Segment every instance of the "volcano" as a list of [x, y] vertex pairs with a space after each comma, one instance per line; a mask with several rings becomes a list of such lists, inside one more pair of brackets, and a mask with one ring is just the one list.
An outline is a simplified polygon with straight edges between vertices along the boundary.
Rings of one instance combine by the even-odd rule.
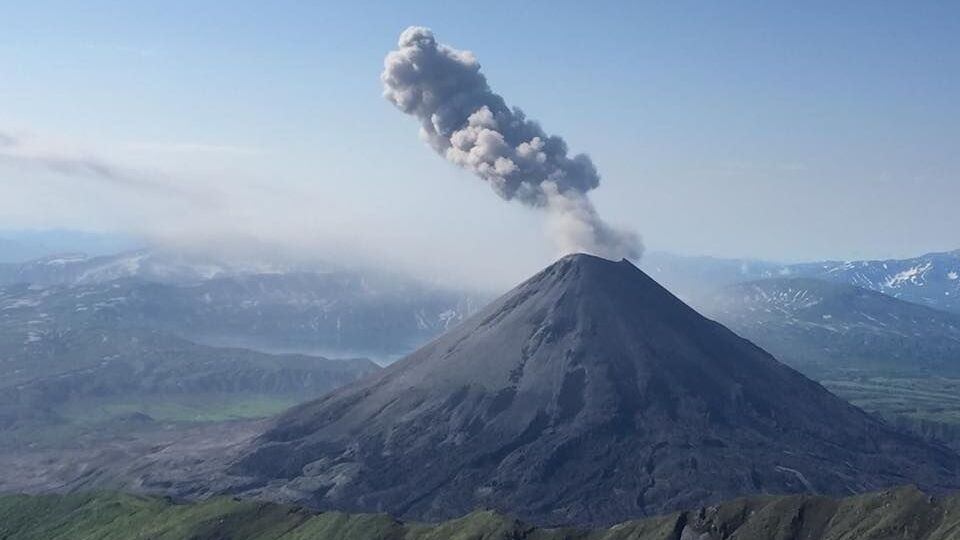
[[692, 507], [750, 493], [851, 493], [910, 482], [933, 490], [960, 487], [960, 455], [905, 435], [844, 401], [719, 324], [701, 316], [627, 261], [614, 262], [586, 255], [570, 255], [553, 264], [454, 329], [386, 369], [278, 416], [232, 465], [229, 473], [245, 479], [245, 492], [332, 509], [388, 512], [404, 518], [437, 519], [461, 515], [480, 507], [496, 508], [537, 524], [599, 524]]

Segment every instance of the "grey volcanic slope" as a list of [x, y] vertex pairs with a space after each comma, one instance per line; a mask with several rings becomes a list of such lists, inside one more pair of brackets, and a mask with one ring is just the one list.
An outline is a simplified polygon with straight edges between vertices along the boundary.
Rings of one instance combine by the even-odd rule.
[[835, 396], [724, 327], [696, 313], [631, 264], [578, 255], [561, 259], [454, 329], [385, 370], [283, 414], [231, 466], [238, 491], [326, 508], [385, 511], [408, 518], [433, 519], [460, 515], [479, 507], [492, 507], [536, 523], [605, 523], [709, 503], [738, 495], [761, 492], [849, 493], [912, 481], [926, 488], [960, 487], [958, 454], [903, 435]]
[[930, 308], [852, 285], [809, 278], [776, 278], [728, 286], [720, 290], [709, 300], [702, 303], [705, 314], [721, 322], [739, 334], [753, 341], [789, 365], [806, 370], [836, 369], [854, 372], [879, 369], [909, 375], [960, 375], [960, 315]]

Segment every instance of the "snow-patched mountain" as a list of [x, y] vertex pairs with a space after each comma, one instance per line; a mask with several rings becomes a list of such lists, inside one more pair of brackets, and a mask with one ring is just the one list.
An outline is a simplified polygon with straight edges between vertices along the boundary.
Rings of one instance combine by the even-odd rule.
[[135, 249], [137, 243], [131, 238], [117, 234], [61, 229], [6, 229], [0, 229], [0, 263], [18, 263], [50, 256], [59, 253], [86, 253], [96, 255], [106, 255]]
[[699, 305], [704, 313], [758, 344], [782, 361], [806, 371], [821, 369], [838, 369], [852, 372], [882, 370], [915, 375], [925, 373], [941, 375], [960, 374], [960, 315], [934, 309], [853, 285], [810, 278], [775, 278], [727, 286]]
[[22, 341], [34, 340], [42, 328], [66, 330], [86, 325], [93, 320], [104, 326], [157, 330], [211, 345], [236, 346], [275, 352], [305, 352], [335, 356], [368, 356], [387, 361], [411, 350], [462, 320], [478, 308], [481, 301], [468, 294], [425, 285], [415, 281], [381, 277], [345, 271], [322, 273], [282, 273], [229, 275], [185, 283], [150, 282], [132, 278], [86, 284], [48, 286], [19, 284], [0, 287], [0, 323], [23, 325]]
[[21, 263], [0, 264], [0, 285], [23, 283], [38, 285], [86, 285], [103, 283], [119, 279], [129, 278], [166, 283], [192, 283], [219, 276], [238, 275], [281, 271], [279, 269], [264, 265], [233, 265], [205, 257], [147, 250], [141, 250], [110, 255], [90, 256], [80, 253], [67, 253], [49, 256]]
[[[434, 341], [380, 372], [280, 415], [262, 435], [243, 449], [221, 477], [205, 469], [143, 471], [136, 484], [172, 493], [222, 491], [293, 500], [319, 507], [384, 512], [420, 519], [455, 517], [479, 507], [493, 507], [538, 523], [604, 523], [713, 502], [750, 492], [805, 492], [846, 493], [911, 482], [932, 487], [960, 487], [960, 455], [902, 434], [839, 398], [724, 327], [699, 315], [627, 261], [615, 262], [584, 255], [564, 257]], [[232, 460], [221, 451], [210, 459]]]
[[806, 277], [853, 285], [876, 291], [908, 301], [944, 310], [960, 313], [960, 250], [932, 253], [908, 259], [845, 261], [825, 261], [784, 265], [766, 261], [679, 256], [661, 252], [651, 252], [643, 260], [643, 268], [674, 292], [687, 300], [697, 303], [704, 297], [710, 297], [717, 288], [736, 283], [779, 277]]
[[960, 249], [951, 252], [933, 253], [909, 259], [898, 259], [843, 262], [829, 262], [798, 264], [786, 267], [786, 274], [793, 276], [814, 277], [831, 281], [850, 284], [876, 291], [908, 301], [954, 312], [960, 312]]

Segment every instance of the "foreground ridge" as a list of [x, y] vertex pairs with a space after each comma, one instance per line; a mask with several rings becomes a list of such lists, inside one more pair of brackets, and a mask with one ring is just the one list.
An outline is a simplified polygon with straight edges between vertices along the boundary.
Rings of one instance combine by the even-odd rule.
[[344, 540], [524, 539], [529, 540], [722, 540], [732, 538], [740, 540], [853, 538], [864, 540], [895, 538], [902, 540], [951, 540], [960, 535], [960, 494], [935, 498], [911, 486], [839, 499], [815, 496], [758, 496], [739, 499], [695, 510], [621, 523], [608, 528], [536, 528], [494, 511], [477, 511], [457, 519], [433, 524], [404, 523], [384, 514], [315, 513], [291, 506], [224, 498], [181, 504], [165, 499], [109, 492], [35, 496], [19, 495], [0, 496], [0, 537], [24, 540], [73, 540], [140, 537], [161, 540], [185, 539], [282, 540], [333, 538]]

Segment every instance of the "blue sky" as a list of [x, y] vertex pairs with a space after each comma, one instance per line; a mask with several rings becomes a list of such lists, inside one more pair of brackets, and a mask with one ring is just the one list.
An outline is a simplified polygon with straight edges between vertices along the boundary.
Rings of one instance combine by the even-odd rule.
[[417, 137], [417, 125], [381, 98], [382, 59], [408, 24], [431, 26], [440, 41], [475, 52], [493, 88], [579, 152], [590, 153], [603, 179], [592, 198], [607, 220], [639, 230], [649, 249], [788, 260], [898, 256], [960, 247], [960, 104], [960, 4], [888, 2], [755, 2], [516, 3], [122, 2], [36, 2], [8, 3], [0, 8], [0, 132], [26, 141], [27, 156], [83, 156], [122, 172], [112, 182], [85, 171], [36, 167], [22, 159], [0, 159], [0, 227], [59, 227], [124, 231], [154, 239], [204, 245], [241, 245], [248, 239], [317, 256], [371, 257], [474, 281], [512, 280], [553, 257], [537, 212], [499, 200], [483, 183], [436, 157]]

